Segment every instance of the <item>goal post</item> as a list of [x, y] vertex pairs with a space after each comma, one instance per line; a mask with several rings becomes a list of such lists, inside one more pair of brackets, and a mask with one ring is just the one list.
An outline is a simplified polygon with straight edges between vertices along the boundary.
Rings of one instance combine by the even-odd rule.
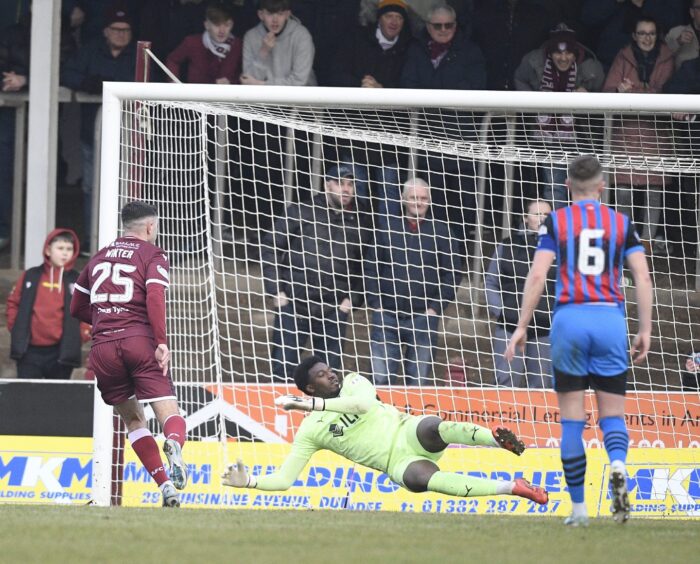
[[[511, 459], [485, 449], [447, 449], [445, 468], [491, 476], [522, 475], [553, 490], [550, 515], [568, 511], [558, 455], [559, 428], [555, 396], [546, 377], [544, 388], [499, 385], [496, 349], [504, 323], [496, 318], [484, 279], [499, 248], [508, 254], [519, 273], [526, 264], [517, 263], [526, 202], [543, 195], [551, 204], [562, 203], [551, 187], [563, 182], [567, 162], [578, 154], [595, 153], [605, 167], [608, 202], [629, 207], [647, 240], [655, 285], [654, 338], [648, 363], [630, 370], [627, 409], [631, 443], [630, 464], [637, 499], [659, 501], [645, 515], [698, 516], [689, 501], [700, 497], [700, 400], [683, 379], [686, 357], [700, 341], [700, 262], [698, 250], [698, 194], [700, 163], [692, 144], [692, 116], [700, 115], [700, 97], [683, 95], [397, 90], [382, 89], [106, 83], [104, 89], [99, 245], [105, 245], [119, 234], [118, 209], [131, 198], [139, 197], [158, 205], [162, 219], [160, 241], [172, 262], [167, 325], [173, 357], [172, 372], [190, 439], [183, 452], [194, 477], [182, 497], [185, 505], [229, 507], [306, 507], [446, 511], [443, 498], [400, 493], [389, 479], [324, 454], [315, 456], [295, 487], [284, 495], [223, 489], [217, 477], [227, 463], [242, 457], [256, 475], [268, 472], [281, 464], [302, 416], [279, 411], [272, 402], [277, 395], [296, 392], [287, 370], [295, 356], [278, 339], [301, 332], [318, 320], [309, 312], [290, 317], [273, 299], [271, 274], [284, 268], [290, 252], [274, 234], [291, 224], [290, 205], [304, 213], [325, 188], [326, 176], [334, 166], [353, 169], [356, 211], [366, 210], [371, 236], [360, 257], [379, 256], [370, 246], [389, 244], [391, 260], [374, 264], [384, 275], [400, 264], [407, 250], [393, 247], [386, 227], [403, 216], [402, 183], [417, 176], [430, 185], [431, 212], [448, 230], [439, 242], [455, 259], [449, 271], [454, 297], [446, 298], [438, 325], [425, 331], [434, 336], [425, 379], [413, 378], [406, 351], [386, 353], [398, 376], [377, 386], [381, 399], [413, 414], [429, 413], [488, 426], [501, 422], [514, 428], [531, 448], [522, 459]], [[359, 302], [341, 323], [339, 366], [375, 379], [377, 310]], [[113, 413], [96, 395], [93, 476], [94, 500], [100, 504], [110, 504]], [[607, 462], [591, 401], [585, 443], [592, 448], [589, 504], [594, 514], [607, 512], [601, 481]], [[123, 504], [149, 506], [159, 501], [127, 444], [121, 485]], [[459, 511], [528, 513], [528, 506], [502, 508], [484, 502], [454, 506]], [[634, 295], [628, 275], [624, 276], [630, 332], [637, 328]], [[563, 137], [547, 135], [563, 123], [574, 123]], [[315, 245], [321, 247], [327, 234], [319, 230]], [[310, 350], [311, 341], [300, 343], [303, 355]], [[330, 338], [313, 346], [334, 347]], [[675, 120], [672, 114], [688, 114], [689, 120]]]

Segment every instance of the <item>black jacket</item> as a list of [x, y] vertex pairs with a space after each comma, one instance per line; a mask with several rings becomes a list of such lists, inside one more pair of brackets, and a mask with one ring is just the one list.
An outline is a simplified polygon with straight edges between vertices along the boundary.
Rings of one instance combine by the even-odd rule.
[[387, 50], [382, 49], [376, 37], [376, 26], [356, 29], [344, 46], [340, 48], [336, 55], [331, 75], [331, 85], [343, 87], [360, 87], [364, 75], [371, 75], [385, 88], [399, 88], [401, 74], [411, 36], [408, 26], [405, 25], [395, 45]]
[[[491, 261], [485, 279], [487, 302], [492, 313], [498, 316], [498, 322], [503, 324], [508, 333], [515, 331], [519, 317], [525, 281], [529, 272], [537, 245], [538, 233], [520, 230], [511, 238], [504, 239], [497, 249]], [[555, 300], [555, 272], [553, 266], [548, 274], [547, 281], [543, 295], [535, 310], [528, 332], [529, 338], [535, 335], [544, 336], [550, 334], [551, 318]]]
[[[44, 267], [38, 266], [27, 270], [22, 288], [21, 296], [16, 318], [11, 333], [11, 344], [10, 357], [19, 361], [26, 354], [31, 338], [31, 323], [33, 307], [36, 299], [38, 283]], [[62, 336], [59, 346], [59, 363], [70, 366], [77, 367], [81, 365], [82, 360], [81, 349], [80, 322], [70, 315], [70, 304], [72, 296], [70, 286], [76, 282], [79, 273], [75, 270], [66, 270], [63, 275], [64, 310]]]
[[351, 300], [354, 308], [363, 304], [364, 298], [363, 271], [363, 252], [370, 236], [369, 215], [362, 210], [338, 210], [330, 207], [325, 192], [315, 196], [310, 202], [289, 205], [286, 215], [277, 221], [273, 230], [264, 240], [261, 255], [266, 293], [276, 296], [281, 290], [295, 302], [296, 310], [316, 314], [328, 307], [336, 307], [348, 296]]

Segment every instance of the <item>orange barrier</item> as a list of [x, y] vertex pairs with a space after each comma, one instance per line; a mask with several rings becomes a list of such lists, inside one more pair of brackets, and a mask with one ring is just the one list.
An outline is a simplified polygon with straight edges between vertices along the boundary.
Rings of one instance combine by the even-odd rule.
[[[501, 423], [508, 425], [530, 446], [543, 447], [558, 447], [560, 432], [560, 418], [555, 393], [551, 391], [539, 391], [526, 389], [426, 388], [396, 386], [377, 388], [381, 400], [415, 415], [434, 414], [448, 420], [469, 421], [485, 426], [492, 426]], [[673, 448], [700, 447], [700, 395], [691, 393], [643, 392], [631, 392], [627, 394], [626, 417], [630, 438], [630, 446], [642, 447]], [[283, 394], [300, 394], [294, 386], [279, 384], [235, 384], [223, 386], [223, 399], [242, 413], [288, 442], [304, 416], [298, 412], [287, 413], [274, 405], [274, 398]], [[602, 438], [597, 425], [598, 414], [593, 405], [592, 394], [587, 394], [586, 407], [588, 424], [584, 433], [584, 439], [588, 447], [602, 446]], [[211, 393], [216, 393], [216, 387], [209, 387]]]

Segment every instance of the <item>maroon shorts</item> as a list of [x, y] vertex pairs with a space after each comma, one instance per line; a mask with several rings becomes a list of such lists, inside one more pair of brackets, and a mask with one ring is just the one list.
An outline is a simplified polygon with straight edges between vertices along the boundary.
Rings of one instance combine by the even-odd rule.
[[139, 400], [150, 401], [165, 399], [177, 399], [169, 373], [164, 376], [154, 356], [156, 345], [152, 338], [141, 336], [136, 336], [107, 342], [91, 346], [89, 366], [95, 373], [97, 384], [103, 399], [109, 405], [119, 405], [134, 396]]

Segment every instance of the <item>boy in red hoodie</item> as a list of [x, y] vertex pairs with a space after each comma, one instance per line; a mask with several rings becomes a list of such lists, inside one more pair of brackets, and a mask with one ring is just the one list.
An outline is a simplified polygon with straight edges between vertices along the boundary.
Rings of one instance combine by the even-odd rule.
[[43, 265], [31, 268], [21, 274], [7, 301], [8, 328], [11, 333], [11, 357], [17, 361], [18, 378], [53, 379], [70, 379], [73, 368], [81, 365], [81, 344], [90, 338], [89, 326], [70, 316], [70, 304], [75, 283], [79, 273], [72, 268], [79, 253], [79, 244], [75, 233], [71, 229], [60, 228], [52, 231], [45, 240]]

